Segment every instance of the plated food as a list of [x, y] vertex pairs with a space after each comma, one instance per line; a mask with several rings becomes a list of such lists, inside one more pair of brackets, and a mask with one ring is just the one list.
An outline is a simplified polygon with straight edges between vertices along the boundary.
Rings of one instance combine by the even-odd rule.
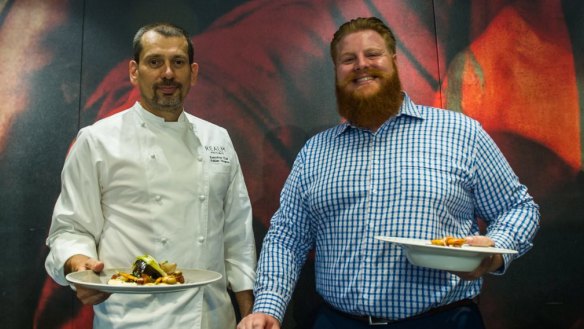
[[464, 243], [457, 247], [433, 244], [429, 239], [423, 239], [396, 237], [376, 236], [375, 239], [387, 242], [394, 244], [402, 249], [407, 259], [412, 265], [442, 270], [467, 272], [475, 269], [480, 263], [484, 257], [495, 254], [518, 254], [515, 250], [484, 246], [480, 247], [472, 246]]
[[450, 236], [446, 236], [446, 237], [429, 240], [432, 245], [445, 246], [456, 247], [460, 247], [466, 243], [466, 239], [462, 238], [457, 238]]
[[178, 292], [197, 288], [212, 283], [221, 279], [222, 275], [217, 272], [201, 269], [181, 269], [185, 282], [181, 284], [142, 284], [140, 285], [136, 283], [119, 281], [108, 284], [112, 281], [111, 277], [120, 272], [131, 273], [133, 269], [123, 268], [108, 268], [99, 273], [89, 270], [69, 273], [66, 277], [69, 282], [77, 286], [109, 293], [132, 294], [153, 294], [174, 292]]
[[185, 280], [182, 272], [177, 270], [177, 265], [174, 263], [165, 262], [159, 263], [155, 258], [150, 255], [145, 255], [141, 256], [138, 256], [132, 266], [131, 273], [119, 271], [117, 271], [113, 274], [108, 282], [111, 285], [168, 285], [183, 284]]

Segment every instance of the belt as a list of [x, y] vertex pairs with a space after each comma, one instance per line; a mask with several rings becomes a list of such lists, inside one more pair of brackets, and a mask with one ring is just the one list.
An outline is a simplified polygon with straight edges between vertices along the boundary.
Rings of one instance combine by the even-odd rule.
[[328, 308], [335, 313], [340, 315], [344, 317], [363, 322], [372, 326], [377, 325], [387, 325], [392, 324], [419, 319], [430, 316], [450, 310], [465, 306], [478, 305], [478, 299], [464, 299], [452, 303], [436, 307], [429, 310], [423, 313], [402, 319], [395, 320], [373, 317], [374, 316], [355, 315], [347, 313], [342, 312], [338, 310], [327, 304]]

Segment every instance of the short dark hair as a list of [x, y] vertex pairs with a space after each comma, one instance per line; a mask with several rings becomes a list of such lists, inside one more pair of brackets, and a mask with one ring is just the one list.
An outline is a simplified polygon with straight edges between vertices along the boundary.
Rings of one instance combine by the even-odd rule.
[[133, 41], [133, 58], [138, 64], [141, 51], [143, 50], [143, 46], [141, 41], [142, 37], [145, 33], [153, 30], [154, 31], [166, 37], [183, 37], [187, 40], [188, 48], [189, 64], [192, 64], [194, 61], [194, 48], [188, 32], [182, 28], [178, 26], [171, 23], [154, 23], [143, 26], [139, 29], [135, 35]]
[[337, 47], [342, 38], [349, 34], [360, 31], [367, 30], [373, 30], [380, 34], [385, 41], [387, 48], [392, 54], [396, 54], [396, 40], [393, 33], [389, 27], [378, 18], [374, 17], [368, 17], [366, 18], [361, 17], [350, 20], [341, 25], [334, 35], [330, 45], [330, 52], [334, 64], [336, 63], [337, 55]]

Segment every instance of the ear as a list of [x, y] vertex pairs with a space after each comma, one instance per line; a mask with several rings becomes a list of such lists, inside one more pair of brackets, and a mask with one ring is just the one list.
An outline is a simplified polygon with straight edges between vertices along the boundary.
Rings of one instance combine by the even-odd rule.
[[192, 63], [191, 66], [191, 86], [193, 86], [196, 84], [198, 77], [198, 73], [199, 67], [197, 63]]
[[138, 64], [135, 60], [131, 60], [129, 63], [129, 75], [132, 85], [137, 85], [138, 77], [139, 74], [138, 69]]

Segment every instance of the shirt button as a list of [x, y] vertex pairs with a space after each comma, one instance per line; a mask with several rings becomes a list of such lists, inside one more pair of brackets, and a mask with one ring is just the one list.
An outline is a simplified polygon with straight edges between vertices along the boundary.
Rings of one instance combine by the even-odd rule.
[[151, 159], [155, 159], [156, 157], [156, 155], [155, 154], [151, 154], [150, 157]]
[[163, 198], [159, 195], [156, 195], [155, 198], [156, 201], [159, 201]]
[[200, 195], [199, 198], [200, 201], [204, 201], [206, 199], [205, 195]]
[[199, 162], [203, 161], [203, 157], [202, 156], [198, 156], [197, 159]]
[[200, 243], [203, 243], [205, 240], [206, 239], [202, 236], [201, 235], [198, 239], [199, 244]]
[[145, 128], [146, 127], [146, 123], [142, 122], [144, 123], [141, 123], [141, 127]]
[[165, 238], [161, 238], [161, 242], [164, 246], [165, 245], [168, 243], [168, 239], [164, 237]]

